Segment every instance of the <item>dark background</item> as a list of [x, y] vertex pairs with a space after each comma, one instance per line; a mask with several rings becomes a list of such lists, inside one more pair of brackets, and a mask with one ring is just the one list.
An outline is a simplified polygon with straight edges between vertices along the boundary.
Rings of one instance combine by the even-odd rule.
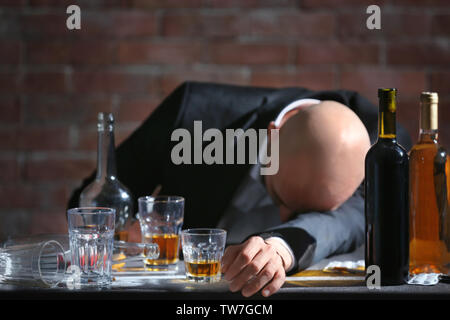
[[[112, 111], [117, 117], [116, 138], [118, 144], [142, 122], [171, 90], [184, 80], [197, 80], [260, 86], [299, 86], [314, 89], [355, 89], [375, 103], [377, 87], [397, 87], [399, 91], [399, 120], [409, 131], [414, 141], [418, 135], [419, 95], [422, 90], [438, 90], [440, 97], [440, 138], [444, 145], [450, 146], [450, 0], [212, 0], [0, 0], [0, 240], [11, 234], [66, 232], [65, 205], [72, 189], [95, 168], [96, 150], [96, 114], [100, 111]], [[80, 5], [82, 12], [81, 30], [69, 31], [66, 27], [66, 7], [71, 4]], [[381, 7], [381, 30], [367, 30], [365, 9], [373, 3]]]

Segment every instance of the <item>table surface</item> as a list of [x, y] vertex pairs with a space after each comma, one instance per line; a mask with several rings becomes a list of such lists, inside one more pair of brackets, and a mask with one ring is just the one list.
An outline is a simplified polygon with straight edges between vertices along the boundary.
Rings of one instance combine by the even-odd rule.
[[[201, 283], [193, 283], [185, 279], [183, 263], [180, 263], [177, 273], [155, 273], [143, 272], [138, 269], [128, 269], [124, 272], [113, 272], [114, 280], [109, 288], [68, 289], [65, 285], [55, 288], [41, 288], [9, 283], [0, 283], [0, 299], [28, 298], [33, 299], [101, 298], [112, 299], [144, 299], [219, 300], [223, 299], [232, 300], [244, 298], [240, 293], [231, 293], [225, 280], [213, 284]], [[322, 269], [331, 261], [356, 261], [362, 259], [363, 249], [359, 248], [354, 252], [326, 259], [302, 272], [287, 278], [283, 287], [270, 299], [352, 299], [356, 298], [367, 299], [413, 298], [450, 298], [450, 284], [440, 283], [433, 286], [405, 285], [381, 287], [381, 289], [368, 289], [365, 285], [363, 274], [338, 273], [323, 272]], [[264, 297], [258, 294], [252, 299], [261, 299]]]

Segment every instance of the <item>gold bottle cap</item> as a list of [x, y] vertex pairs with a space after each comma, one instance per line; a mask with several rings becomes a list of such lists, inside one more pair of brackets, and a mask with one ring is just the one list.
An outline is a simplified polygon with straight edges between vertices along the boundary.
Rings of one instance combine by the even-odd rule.
[[438, 93], [436, 92], [422, 92], [421, 95], [421, 102], [424, 103], [438, 103]]
[[422, 92], [420, 97], [421, 101], [421, 129], [426, 130], [438, 130], [438, 94], [435, 92]]

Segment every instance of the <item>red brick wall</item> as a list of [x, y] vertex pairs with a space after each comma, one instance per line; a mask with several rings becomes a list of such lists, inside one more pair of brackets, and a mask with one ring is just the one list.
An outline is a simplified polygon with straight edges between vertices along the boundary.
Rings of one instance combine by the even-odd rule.
[[[399, 118], [415, 139], [418, 128], [418, 95], [423, 90], [438, 90], [441, 98], [440, 112], [441, 140], [450, 147], [450, 43], [450, 1], [444, 0], [165, 0], [0, 0], [0, 238], [16, 233], [61, 232], [66, 231], [65, 206], [70, 190], [95, 167], [95, 118], [98, 111], [113, 111], [117, 117], [117, 141], [122, 140], [149, 114], [163, 97], [183, 80], [199, 80], [263, 86], [301, 86], [317, 89], [357, 89], [375, 103], [377, 87], [399, 87]], [[65, 8], [71, 4], [79, 4], [82, 10], [82, 30], [67, 31]], [[371, 4], [380, 4], [382, 12], [382, 30], [367, 30], [365, 8]]]

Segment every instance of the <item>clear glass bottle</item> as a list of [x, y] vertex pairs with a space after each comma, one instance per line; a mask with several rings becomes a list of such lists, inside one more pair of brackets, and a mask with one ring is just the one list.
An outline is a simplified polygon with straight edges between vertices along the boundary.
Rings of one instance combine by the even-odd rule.
[[91, 206], [108, 207], [116, 209], [115, 232], [115, 240], [128, 241], [128, 233], [127, 228], [131, 222], [134, 213], [133, 208], [133, 198], [130, 192], [117, 178], [114, 135], [114, 116], [110, 113], [99, 113], [97, 126], [98, 138], [97, 171], [96, 177], [94, 181], [83, 189], [80, 195], [79, 204], [80, 207], [87, 207]]
[[410, 155], [410, 272], [414, 274], [421, 273], [448, 273], [450, 264], [450, 244], [449, 232], [450, 214], [448, 206], [447, 179], [446, 167], [448, 158], [445, 149], [438, 144], [438, 94], [434, 92], [422, 92], [421, 97], [420, 133], [417, 144], [412, 147]]

